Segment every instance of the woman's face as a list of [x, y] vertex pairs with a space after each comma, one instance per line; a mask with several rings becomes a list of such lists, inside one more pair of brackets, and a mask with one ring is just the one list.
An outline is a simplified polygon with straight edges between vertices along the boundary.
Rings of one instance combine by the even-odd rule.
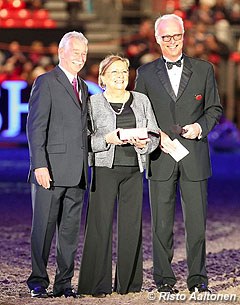
[[105, 85], [106, 89], [111, 91], [116, 90], [125, 90], [128, 84], [129, 73], [127, 64], [120, 60], [113, 62], [106, 70], [103, 76], [102, 74], [102, 80]]

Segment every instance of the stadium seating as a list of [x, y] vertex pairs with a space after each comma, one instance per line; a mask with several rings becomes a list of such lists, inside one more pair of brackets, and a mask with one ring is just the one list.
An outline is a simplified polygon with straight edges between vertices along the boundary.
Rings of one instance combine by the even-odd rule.
[[25, 2], [22, 0], [0, 0], [0, 27], [3, 28], [56, 28], [56, 22], [50, 18], [48, 11], [45, 9], [40, 9], [30, 10], [25, 8]]

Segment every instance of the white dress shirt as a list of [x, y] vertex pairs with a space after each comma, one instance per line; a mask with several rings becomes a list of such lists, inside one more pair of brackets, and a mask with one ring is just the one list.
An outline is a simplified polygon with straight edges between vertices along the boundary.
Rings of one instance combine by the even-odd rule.
[[[59, 68], [63, 71], [69, 80], [72, 86], [73, 82], [73, 79], [76, 78], [78, 80], [78, 76], [76, 75], [74, 75], [69, 72], [65, 69], [59, 64]], [[77, 82], [77, 90], [79, 93], [79, 97], [81, 97], [81, 91], [79, 87], [78, 81]], [[81, 101], [81, 98], [80, 99]]]
[[172, 61], [165, 57], [162, 58], [164, 58], [166, 67], [171, 84], [175, 94], [177, 96], [180, 83], [183, 67], [183, 63], [182, 54], [176, 61], [181, 59], [182, 64], [181, 67], [177, 67], [176, 65], [173, 65], [172, 69], [168, 69], [166, 64], [167, 60], [168, 62], [172, 62]]
[[[175, 65], [173, 65], [172, 69], [168, 69], [167, 66], [166, 62], [172, 62], [172, 61], [165, 57], [162, 58], [164, 58], [167, 71], [172, 87], [175, 94], [177, 96], [179, 88], [181, 78], [183, 67], [183, 61], [182, 54], [176, 61], [180, 60], [181, 58], [181, 63], [182, 63], [181, 67], [179, 67]], [[199, 125], [200, 131], [198, 137], [198, 139], [201, 139], [202, 129], [199, 123], [195, 123]]]

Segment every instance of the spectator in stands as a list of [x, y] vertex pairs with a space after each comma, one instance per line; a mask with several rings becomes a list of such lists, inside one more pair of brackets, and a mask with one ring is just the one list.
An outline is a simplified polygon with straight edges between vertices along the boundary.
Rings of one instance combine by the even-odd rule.
[[219, 80], [221, 68], [222, 64], [228, 60], [230, 54], [230, 50], [226, 44], [218, 40], [216, 36], [213, 34], [208, 34], [204, 43], [205, 45], [205, 52], [208, 58], [206, 59], [209, 61], [213, 64], [215, 72], [215, 76], [217, 80]]
[[200, 42], [204, 42], [209, 32], [209, 28], [205, 23], [201, 21], [202, 22], [197, 22], [194, 27], [195, 33], [196, 41]]
[[[140, 1], [138, 0], [121, 0], [122, 8], [123, 12], [122, 17], [122, 24], [129, 25], [138, 24], [140, 20], [140, 14], [137, 12], [140, 12]], [[129, 11], [130, 13], [130, 14], [128, 13]], [[135, 13], [135, 14], [133, 13], [134, 11]]]
[[65, 0], [67, 7], [66, 5], [66, 9], [67, 11], [69, 16], [68, 19], [68, 26], [72, 27], [79, 26], [80, 23], [78, 18], [78, 14], [81, 8], [82, 2], [82, 0]]
[[232, 5], [230, 7], [230, 23], [234, 25], [235, 23], [236, 25], [240, 24], [240, 0], [233, 0], [232, 3]]
[[154, 48], [155, 42], [154, 33], [154, 29], [152, 20], [149, 18], [144, 18], [141, 22], [139, 26], [138, 32], [129, 37], [123, 38], [122, 45], [124, 50], [125, 56], [129, 59], [131, 67], [136, 69], [137, 68], [142, 64], [141, 61], [142, 56], [151, 52]]
[[0, 85], [3, 81], [8, 80], [19, 80], [21, 79], [19, 75], [19, 74], [15, 68], [14, 64], [11, 62], [7, 62], [1, 67], [0, 72]]
[[1, 49], [0, 52], [0, 66], [1, 68], [1, 64], [2, 66], [5, 61], [6, 56], [5, 55], [5, 51], [4, 53]]
[[225, 19], [229, 21], [230, 19], [229, 11], [228, 11], [226, 3], [226, 0], [216, 0], [216, 3], [212, 6], [211, 11], [212, 11], [213, 21], [214, 23], [219, 20]]
[[148, 18], [143, 18], [138, 28], [138, 32], [134, 34], [129, 37], [123, 37], [122, 42], [122, 46], [124, 51], [124, 55], [128, 58], [130, 62], [129, 77], [129, 83], [128, 88], [131, 90], [134, 86], [134, 82], [136, 75], [135, 71], [139, 66], [148, 61], [154, 60], [159, 54], [159, 50], [157, 49], [157, 45], [155, 41], [153, 23], [152, 19]]
[[190, 20], [194, 22], [195, 24], [199, 22], [209, 25], [213, 24], [213, 13], [211, 10], [211, 5], [209, 0], [204, 0], [200, 1], [198, 6], [195, 6], [191, 12], [190, 13]]
[[32, 85], [33, 80], [32, 79], [32, 72], [34, 68], [34, 66], [31, 60], [27, 60], [23, 65], [22, 67], [22, 71], [20, 75], [20, 78], [23, 80], [27, 81], [29, 85]]
[[223, 19], [215, 22], [214, 27], [214, 31], [213, 29], [214, 34], [218, 40], [218, 41], [222, 42], [227, 45], [229, 49], [233, 49], [234, 47], [235, 42], [234, 41], [232, 27], [229, 22], [225, 19]]
[[20, 75], [21, 73], [22, 66], [26, 61], [27, 59], [23, 52], [21, 50], [20, 43], [17, 41], [13, 41], [9, 44], [9, 48], [5, 53], [5, 63], [2, 64], [8, 63], [12, 63], [14, 67], [14, 72], [16, 75]]
[[42, 9], [45, 3], [45, 0], [25, 0], [26, 4], [26, 8], [31, 10], [35, 10]]
[[30, 46], [30, 51], [28, 57], [33, 63], [35, 65], [39, 65], [37, 64], [41, 63], [41, 60], [45, 53], [43, 42], [38, 40], [36, 40], [32, 42]]
[[209, 61], [214, 62], [214, 61], [210, 59], [214, 56], [219, 58], [218, 59], [217, 61], [218, 63], [222, 60], [228, 60], [230, 54], [230, 50], [227, 45], [217, 39], [217, 37], [213, 34], [209, 34], [206, 36], [205, 43], [206, 49], [209, 59]]
[[[48, 47], [44, 46], [43, 41], [33, 41], [30, 46], [21, 46], [19, 42], [13, 40], [9, 45], [4, 43], [4, 49], [0, 51], [0, 83], [5, 80], [26, 80], [30, 87], [38, 74], [51, 70], [54, 66], [58, 64], [58, 44], [55, 42], [50, 43]], [[22, 51], [24, 48], [24, 52]]]
[[51, 60], [51, 64], [56, 65], [58, 62], [58, 46], [57, 42], [53, 42], [49, 44], [48, 51], [48, 56], [49, 56]]
[[195, 31], [191, 29], [185, 32], [184, 42], [184, 53], [191, 57], [195, 57], [196, 42]]
[[43, 68], [45, 67], [43, 67], [39, 65], [40, 66], [37, 66], [32, 70], [30, 82], [31, 80], [32, 82], [33, 83], [36, 78], [41, 75], [45, 73], [46, 72], [48, 72]]
[[87, 65], [87, 69], [85, 79], [86, 80], [93, 82], [97, 84], [98, 84], [99, 64], [95, 63], [89, 63], [91, 64]]

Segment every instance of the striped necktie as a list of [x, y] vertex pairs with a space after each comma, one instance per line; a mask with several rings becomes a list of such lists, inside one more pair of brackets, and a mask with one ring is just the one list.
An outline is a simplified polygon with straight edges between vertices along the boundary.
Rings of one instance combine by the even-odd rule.
[[79, 93], [77, 87], [77, 79], [75, 76], [72, 82], [73, 88], [73, 89], [79, 102], [80, 102]]

